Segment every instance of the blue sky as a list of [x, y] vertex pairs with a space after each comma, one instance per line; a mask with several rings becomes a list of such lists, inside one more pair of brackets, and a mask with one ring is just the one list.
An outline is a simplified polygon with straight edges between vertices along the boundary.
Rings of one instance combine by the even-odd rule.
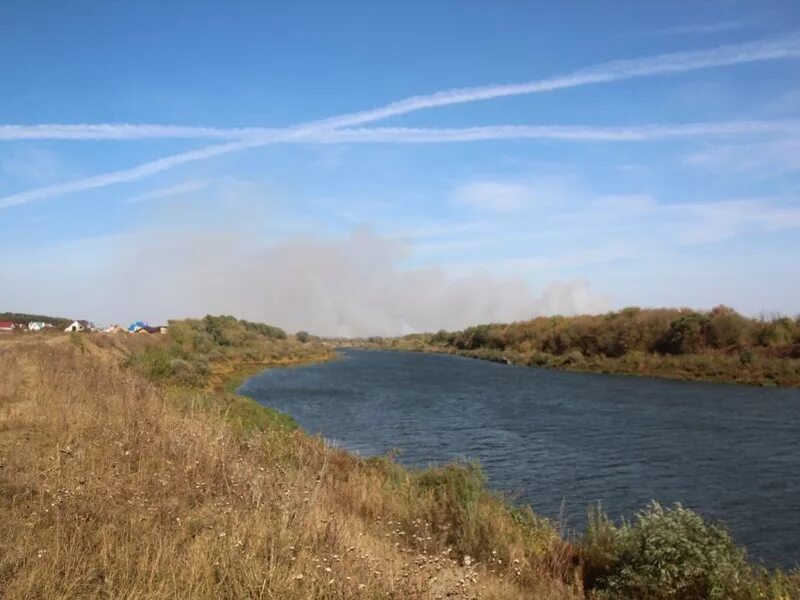
[[595, 312], [630, 305], [708, 307], [724, 303], [750, 314], [800, 312], [800, 7], [795, 3], [513, 3], [509, 2], [293, 3], [291, 7], [252, 2], [85, 3], [39, 6], [13, 1], [0, 4], [0, 260], [0, 310], [40, 311], [103, 321], [150, 320], [220, 312], [333, 334], [396, 333], [553, 313]]

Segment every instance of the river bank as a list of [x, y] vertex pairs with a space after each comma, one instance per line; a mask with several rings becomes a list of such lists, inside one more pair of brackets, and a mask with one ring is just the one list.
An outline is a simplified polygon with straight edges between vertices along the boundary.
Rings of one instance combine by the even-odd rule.
[[[124, 337], [114, 341], [86, 335], [79, 346], [65, 337], [53, 343], [17, 342], [0, 355], [0, 367], [9, 375], [0, 382], [0, 534], [5, 541], [0, 557], [0, 584], [4, 597], [120, 596], [218, 598], [265, 597], [294, 598], [455, 597], [521, 598], [533, 594], [552, 599], [580, 598], [567, 548], [548, 522], [510, 509], [483, 488], [479, 472], [457, 466], [413, 475], [388, 460], [364, 461], [329, 447], [321, 440], [267, 421], [242, 428], [242, 415], [233, 415], [223, 394], [139, 374], [158, 349]], [[129, 352], [149, 354], [147, 361], [119, 360], [122, 345], [136, 343]], [[550, 564], [557, 548], [566, 553], [564, 563]]]
[[[651, 507], [630, 527], [616, 527], [601, 517], [583, 540], [563, 540], [555, 524], [488, 491], [479, 468], [461, 465], [409, 471], [387, 458], [364, 460], [330, 447], [322, 440], [274, 422], [237, 413], [223, 393], [209, 389], [211, 365], [255, 352], [296, 357], [309, 351], [292, 340], [245, 336], [241, 342], [231, 343], [240, 326], [216, 320], [176, 327], [176, 336], [167, 341], [90, 336], [12, 343], [0, 358], [0, 516], [0, 588], [6, 598], [43, 598], [88, 596], [168, 598], [430, 598], [619, 598], [609, 585], [630, 591], [635, 582], [624, 574], [647, 558], [633, 550], [651, 525], [681, 540], [690, 530], [709, 551], [699, 572], [688, 556], [677, 555], [679, 578], [700, 572], [705, 585], [733, 591], [732, 598], [795, 598], [798, 585], [792, 578], [755, 569], [723, 534], [686, 512]], [[715, 580], [723, 571], [734, 576]]]
[[591, 357], [572, 355], [563, 357], [539, 355], [534, 356], [513, 351], [485, 349], [468, 350], [449, 347], [391, 340], [386, 342], [342, 342], [339, 347], [406, 351], [435, 354], [444, 354], [510, 365], [558, 370], [570, 372], [607, 374], [651, 378], [733, 384], [763, 387], [782, 387], [795, 388], [800, 387], [800, 381], [795, 377], [798, 365], [781, 360], [766, 361], [759, 370], [743, 369], [739, 356], [700, 356], [676, 357], [639, 354], [616, 358], [599, 356]]
[[399, 463], [414, 469], [464, 458], [481, 462], [490, 486], [509, 494], [517, 504], [530, 504], [539, 515], [563, 522], [567, 536], [586, 530], [586, 508], [600, 503], [608, 514], [630, 519], [653, 498], [667, 505], [679, 501], [705, 517], [721, 521], [756, 560], [791, 569], [800, 562], [796, 544], [800, 532], [793, 515], [800, 510], [800, 457], [793, 451], [800, 436], [800, 390], [764, 388], [514, 367], [448, 355], [344, 349], [341, 360], [312, 366], [270, 371], [249, 379], [240, 391], [265, 405], [291, 414], [304, 430], [327, 438], [365, 458], [394, 452]]
[[753, 385], [769, 387], [800, 387], [800, 320], [783, 317], [768, 319], [749, 319], [726, 307], [718, 307], [710, 312], [698, 312], [685, 309], [645, 309], [631, 308], [607, 314], [570, 317], [543, 317], [519, 323], [479, 325], [461, 331], [413, 334], [397, 338], [374, 338], [336, 341], [342, 346], [451, 354], [509, 364], [573, 371]]

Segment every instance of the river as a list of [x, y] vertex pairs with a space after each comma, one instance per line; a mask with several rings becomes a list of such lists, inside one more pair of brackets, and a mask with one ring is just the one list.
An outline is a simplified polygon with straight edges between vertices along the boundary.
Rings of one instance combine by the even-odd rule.
[[563, 510], [568, 528], [581, 529], [588, 505], [599, 502], [612, 517], [631, 517], [653, 498], [667, 505], [678, 501], [710, 519], [723, 521], [751, 555], [771, 565], [794, 566], [800, 561], [800, 391], [567, 372], [505, 365], [452, 356], [397, 352], [345, 350], [339, 360], [302, 367], [269, 370], [248, 380], [239, 391], [263, 404], [291, 414], [301, 426], [365, 457], [400, 449], [400, 462], [415, 467], [459, 459], [480, 460], [493, 488], [509, 492], [541, 514], [558, 519]]

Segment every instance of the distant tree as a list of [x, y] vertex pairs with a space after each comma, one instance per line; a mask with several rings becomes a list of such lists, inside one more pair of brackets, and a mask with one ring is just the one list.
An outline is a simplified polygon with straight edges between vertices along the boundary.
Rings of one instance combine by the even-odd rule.
[[793, 343], [796, 334], [797, 326], [791, 319], [784, 317], [761, 323], [757, 326], [755, 337], [758, 344], [765, 347], [771, 347], [787, 345]]
[[475, 349], [486, 346], [489, 340], [490, 329], [490, 325], [480, 325], [465, 329], [463, 333], [464, 337], [464, 347], [467, 349]]
[[743, 317], [731, 308], [724, 306], [718, 306], [712, 310], [706, 326], [708, 342], [712, 347], [721, 348], [742, 344], [749, 334], [751, 328], [749, 320]]
[[307, 331], [300, 331], [296, 333], [296, 338], [299, 342], [304, 343], [308, 342], [309, 341], [311, 336], [310, 335]]
[[679, 317], [674, 320], [657, 345], [659, 350], [669, 354], [689, 354], [699, 352], [705, 345], [705, 329], [708, 319], [705, 315], [698, 313], [693, 313]]
[[431, 341], [435, 343], [452, 343], [453, 336], [443, 329], [441, 329], [432, 336]]

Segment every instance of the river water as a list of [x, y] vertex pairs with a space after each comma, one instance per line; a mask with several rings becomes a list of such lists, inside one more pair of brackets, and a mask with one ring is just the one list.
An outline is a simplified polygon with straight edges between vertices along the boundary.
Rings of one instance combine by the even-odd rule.
[[752, 556], [771, 565], [795, 566], [800, 562], [800, 391], [566, 372], [504, 365], [453, 356], [395, 352], [345, 350], [339, 360], [303, 367], [269, 370], [248, 380], [239, 390], [261, 403], [291, 414], [301, 426], [363, 456], [380, 455], [399, 448], [402, 463], [416, 467], [458, 459], [480, 460], [493, 488], [509, 492], [541, 514], [556, 518], [563, 513], [568, 527], [580, 531], [588, 505], [599, 502], [612, 517], [630, 517], [654, 498], [665, 505], [679, 501], [706, 517], [724, 522]]

